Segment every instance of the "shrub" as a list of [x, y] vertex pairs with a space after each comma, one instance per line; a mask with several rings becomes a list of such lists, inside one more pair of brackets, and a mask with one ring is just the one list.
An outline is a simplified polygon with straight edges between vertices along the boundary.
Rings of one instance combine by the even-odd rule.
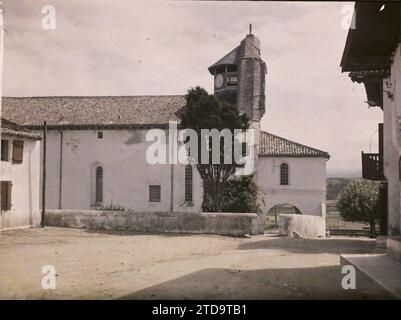
[[382, 205], [381, 196], [381, 183], [367, 180], [362, 180], [360, 181], [355, 181], [348, 184], [341, 193], [337, 206], [340, 212], [341, 217], [346, 221], [357, 222], [369, 222], [372, 237], [376, 237], [376, 220], [382, 220], [385, 215], [385, 211]]
[[[255, 213], [260, 213], [260, 206], [258, 202], [259, 188], [256, 183], [254, 174], [249, 176], [245, 176], [233, 177], [229, 179], [226, 190], [223, 196], [222, 207], [222, 212], [227, 212], [244, 213], [248, 212]], [[209, 203], [207, 196], [205, 194], [204, 198], [203, 207], [204, 211], [212, 211], [212, 207], [208, 205]]]
[[113, 201], [111, 201], [106, 204], [106, 205], [99, 207], [96, 208], [96, 210], [105, 211], [125, 211], [125, 207], [122, 205], [118, 204], [114, 204]]

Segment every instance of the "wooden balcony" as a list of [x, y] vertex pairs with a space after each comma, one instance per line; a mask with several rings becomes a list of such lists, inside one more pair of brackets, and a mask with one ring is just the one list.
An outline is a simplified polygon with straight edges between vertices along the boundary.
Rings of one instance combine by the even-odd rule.
[[384, 176], [383, 169], [383, 163], [381, 155], [378, 153], [366, 153], [362, 152], [362, 177], [369, 180], [376, 180], [381, 181], [386, 180]]

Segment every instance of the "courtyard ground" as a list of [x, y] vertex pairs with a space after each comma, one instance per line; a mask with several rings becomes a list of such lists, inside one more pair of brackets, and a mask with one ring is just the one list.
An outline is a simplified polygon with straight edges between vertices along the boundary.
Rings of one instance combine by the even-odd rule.
[[[298, 239], [281, 238], [273, 235], [261, 235], [248, 238], [237, 238], [209, 235], [148, 234], [56, 228], [45, 228], [2, 232], [0, 240], [0, 298], [5, 299], [328, 299], [372, 299], [391, 298], [383, 289], [367, 278], [358, 274], [355, 290], [343, 290], [341, 284], [340, 253], [362, 253], [375, 251], [375, 240], [364, 238]], [[55, 290], [44, 290], [41, 286], [43, 265], [54, 265], [57, 274]]]

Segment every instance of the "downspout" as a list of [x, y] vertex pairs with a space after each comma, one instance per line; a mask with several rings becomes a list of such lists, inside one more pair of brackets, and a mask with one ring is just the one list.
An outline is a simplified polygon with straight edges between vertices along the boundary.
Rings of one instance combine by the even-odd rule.
[[[0, 9], [0, 113], [1, 113], [2, 93], [2, 85], [3, 65], [3, 61], [4, 43], [4, 34], [3, 15], [4, 10], [1, 7]], [[0, 210], [0, 237], [1, 235], [1, 227], [2, 213]], [[1, 127], [1, 123], [0, 125]], [[1, 167], [1, 163], [0, 165]]]
[[171, 168], [170, 177], [171, 181], [170, 186], [171, 190], [170, 197], [170, 212], [174, 212], [174, 166], [177, 162], [177, 123], [175, 122], [169, 122], [169, 133], [168, 131], [169, 140], [168, 145], [169, 143], [169, 159]]
[[173, 212], [174, 210], [174, 204], [173, 206], [174, 200], [174, 164], [171, 164], [171, 192], [170, 207], [170, 211]]
[[63, 165], [63, 132], [59, 129], [58, 131], [60, 135], [60, 146], [59, 165], [59, 203], [58, 205], [59, 209], [62, 209], [62, 175], [63, 169], [62, 171]]
[[46, 204], [46, 170], [47, 150], [47, 123], [48, 122], [44, 121], [43, 126], [43, 148], [42, 177], [42, 204], [41, 223], [41, 227], [45, 227]]

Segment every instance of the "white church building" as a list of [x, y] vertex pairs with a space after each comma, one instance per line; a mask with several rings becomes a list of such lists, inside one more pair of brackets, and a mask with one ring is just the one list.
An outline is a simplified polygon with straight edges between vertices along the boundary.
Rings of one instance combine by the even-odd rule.
[[[46, 209], [91, 209], [99, 207], [115, 206], [140, 212], [172, 211], [198, 213], [202, 211], [202, 183], [195, 166], [163, 164], [151, 165], [146, 160], [146, 151], [150, 144], [145, 138], [149, 129], [159, 128], [168, 131], [169, 121], [180, 121], [178, 115], [185, 106], [185, 96], [131, 96], [3, 97], [2, 112], [6, 118], [19, 123], [30, 129], [40, 132], [47, 121], [46, 200]], [[246, 112], [251, 121], [251, 127], [258, 130], [257, 147], [258, 153], [256, 171], [257, 181], [262, 191], [264, 200], [262, 211], [266, 212], [275, 205], [286, 203], [294, 205], [302, 214], [321, 215], [326, 196], [326, 162], [329, 158], [329, 154], [260, 130], [260, 120], [265, 111], [265, 80], [266, 66], [260, 56], [260, 42], [251, 32], [236, 48], [208, 69], [214, 78], [216, 97], [238, 104], [239, 111]]]

